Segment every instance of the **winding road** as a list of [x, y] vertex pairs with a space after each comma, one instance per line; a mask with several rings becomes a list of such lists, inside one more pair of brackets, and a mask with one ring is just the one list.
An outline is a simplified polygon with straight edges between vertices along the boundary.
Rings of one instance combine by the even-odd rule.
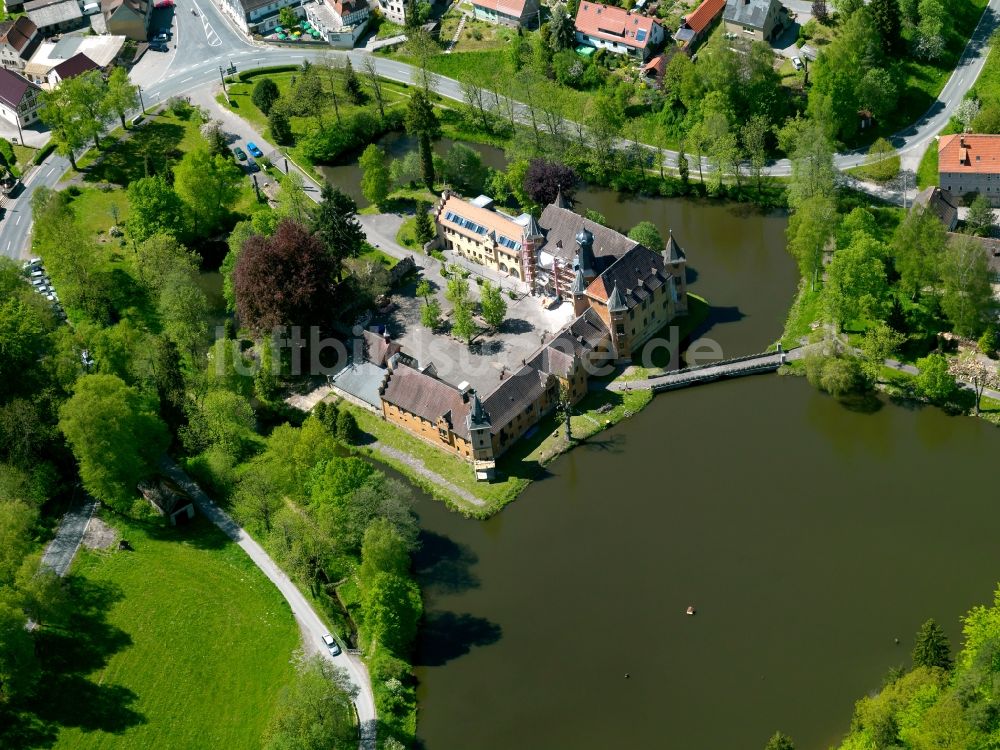
[[360, 750], [376, 750], [376, 713], [371, 683], [366, 667], [360, 659], [343, 651], [334, 658], [322, 644], [322, 636], [329, 631], [316, 612], [296, 586], [259, 544], [224, 511], [215, 504], [187, 474], [173, 460], [165, 458], [162, 462], [163, 471], [193, 498], [200, 512], [216, 525], [234, 542], [241, 547], [268, 579], [276, 586], [288, 603], [306, 641], [306, 651], [318, 651], [347, 672], [358, 693], [355, 702], [360, 728]]
[[[269, 65], [300, 64], [305, 59], [350, 58], [356, 70], [370, 54], [361, 49], [347, 52], [329, 50], [319, 51], [304, 47], [277, 47], [249, 41], [215, 1], [207, 0], [180, 0], [174, 22], [175, 35], [167, 54], [148, 51], [147, 55], [163, 55], [162, 73], [159, 66], [154, 66], [158, 76], [145, 77], [142, 90], [144, 101], [148, 107], [219, 81], [222, 67], [232, 64], [241, 70]], [[987, 57], [989, 40], [1000, 19], [1000, 0], [990, 0], [956, 67], [937, 100], [916, 123], [892, 136], [891, 141], [901, 155], [904, 167], [914, 168], [925, 149], [945, 126], [955, 109], [981, 72]], [[30, 250], [30, 197], [38, 187], [55, 185], [70, 166], [67, 159], [54, 153], [25, 179], [25, 187], [0, 224], [0, 253], [16, 259]], [[414, 83], [419, 71], [411, 65], [374, 55], [376, 68], [382, 77], [399, 82]], [[433, 88], [441, 96], [459, 101], [464, 99], [459, 81], [435, 75]], [[836, 154], [835, 165], [842, 170], [863, 164], [864, 150]], [[766, 172], [773, 176], [788, 176], [791, 172], [791, 163], [785, 159], [769, 163]], [[667, 165], [676, 166], [677, 152], [664, 150]], [[519, 118], [526, 120], [526, 108], [519, 104], [516, 108]]]

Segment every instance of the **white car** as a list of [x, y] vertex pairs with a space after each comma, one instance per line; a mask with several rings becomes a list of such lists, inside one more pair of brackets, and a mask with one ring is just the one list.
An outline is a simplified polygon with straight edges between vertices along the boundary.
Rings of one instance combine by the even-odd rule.
[[803, 63], [799, 57], [795, 56], [790, 59], [795, 70], [801, 70], [803, 67]]
[[340, 654], [341, 650], [335, 639], [329, 634], [325, 634], [322, 638], [324, 644], [329, 650], [332, 656], [336, 656]]

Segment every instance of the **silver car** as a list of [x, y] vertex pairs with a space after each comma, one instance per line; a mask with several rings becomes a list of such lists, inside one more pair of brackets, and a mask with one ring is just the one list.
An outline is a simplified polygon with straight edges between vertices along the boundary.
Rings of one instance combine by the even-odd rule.
[[341, 650], [335, 639], [329, 634], [325, 634], [322, 638], [324, 644], [329, 650], [332, 656], [336, 656], [340, 654]]

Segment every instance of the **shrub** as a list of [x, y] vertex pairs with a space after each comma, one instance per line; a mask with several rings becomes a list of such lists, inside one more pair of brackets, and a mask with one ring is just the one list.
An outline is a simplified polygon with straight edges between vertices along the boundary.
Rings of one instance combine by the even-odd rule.
[[37, 165], [42, 163], [55, 149], [56, 145], [54, 141], [50, 140], [47, 144], [40, 149], [34, 156], [33, 163]]
[[996, 358], [998, 346], [998, 339], [996, 329], [992, 326], [987, 328], [979, 340], [978, 345], [980, 352], [991, 358]]
[[356, 420], [353, 414], [345, 409], [337, 413], [336, 430], [336, 437], [341, 441], [347, 444], [352, 444], [357, 440], [358, 434], [358, 428]]

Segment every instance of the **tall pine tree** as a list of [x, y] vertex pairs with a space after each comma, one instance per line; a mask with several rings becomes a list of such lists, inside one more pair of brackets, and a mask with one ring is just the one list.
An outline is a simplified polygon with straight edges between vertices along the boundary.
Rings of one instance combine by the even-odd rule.
[[912, 657], [915, 666], [938, 667], [949, 671], [952, 664], [949, 642], [941, 627], [933, 619], [929, 619], [921, 627], [917, 635]]
[[886, 55], [896, 55], [901, 50], [901, 15], [898, 0], [871, 0], [869, 7], [876, 28], [880, 35]]

